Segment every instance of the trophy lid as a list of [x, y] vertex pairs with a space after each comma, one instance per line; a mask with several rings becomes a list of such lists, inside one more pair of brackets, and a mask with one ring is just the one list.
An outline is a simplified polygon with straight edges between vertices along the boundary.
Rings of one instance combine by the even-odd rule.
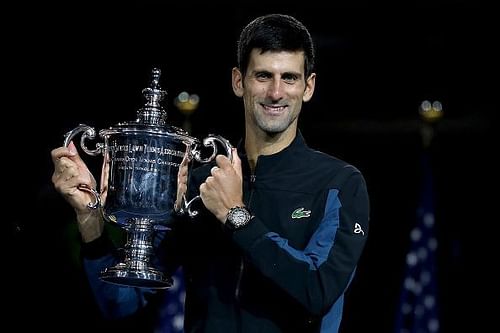
[[107, 135], [116, 133], [131, 132], [143, 132], [162, 135], [172, 135], [177, 138], [184, 141], [186, 140], [191, 142], [197, 140], [189, 135], [185, 130], [174, 126], [168, 125], [166, 121], [167, 117], [167, 112], [161, 103], [167, 95], [167, 92], [161, 88], [160, 83], [161, 70], [158, 68], [153, 68], [151, 81], [149, 87], [143, 88], [142, 93], [146, 101], [142, 107], [137, 110], [137, 117], [135, 121], [121, 122], [107, 130], [102, 130], [101, 135]]
[[158, 68], [153, 68], [152, 73], [152, 78], [150, 86], [143, 89], [142, 92], [146, 100], [145, 105], [137, 111], [137, 118], [136, 122], [141, 123], [147, 125], [158, 126], [162, 126], [166, 124], [166, 120], [167, 116], [166, 110], [160, 104], [162, 100], [166, 97], [167, 93], [166, 91], [161, 89], [160, 83], [161, 70]]

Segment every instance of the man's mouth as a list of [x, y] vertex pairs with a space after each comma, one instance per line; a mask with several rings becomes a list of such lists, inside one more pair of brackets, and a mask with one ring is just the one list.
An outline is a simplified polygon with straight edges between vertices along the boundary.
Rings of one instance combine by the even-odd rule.
[[261, 104], [261, 105], [267, 114], [274, 115], [279, 115], [283, 113], [286, 110], [287, 106], [285, 105], [275, 105], [265, 104]]

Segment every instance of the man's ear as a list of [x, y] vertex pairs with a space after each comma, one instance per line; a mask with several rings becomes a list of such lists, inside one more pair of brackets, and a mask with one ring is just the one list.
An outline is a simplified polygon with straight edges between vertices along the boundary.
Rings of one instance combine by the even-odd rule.
[[233, 92], [234, 92], [236, 96], [241, 97], [243, 96], [243, 76], [240, 70], [236, 67], [235, 66], [232, 70], [232, 84]]
[[315, 82], [316, 74], [314, 73], [312, 73], [306, 81], [306, 86], [304, 94], [302, 100], [303, 98], [303, 102], [307, 102], [312, 98], [315, 88]]

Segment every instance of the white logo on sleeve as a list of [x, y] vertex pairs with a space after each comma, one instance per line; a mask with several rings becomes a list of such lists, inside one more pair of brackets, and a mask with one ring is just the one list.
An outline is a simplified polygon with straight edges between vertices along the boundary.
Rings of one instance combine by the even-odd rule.
[[362, 229], [360, 224], [359, 223], [355, 223], [354, 228], [354, 233], [356, 234], [360, 234], [364, 235], [364, 231]]

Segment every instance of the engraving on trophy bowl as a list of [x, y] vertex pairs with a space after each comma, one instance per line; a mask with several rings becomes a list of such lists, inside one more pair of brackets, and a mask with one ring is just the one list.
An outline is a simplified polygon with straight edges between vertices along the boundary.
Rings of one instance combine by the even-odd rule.
[[107, 219], [120, 224], [126, 224], [129, 219], [145, 217], [153, 220], [157, 223], [165, 223], [172, 216], [177, 193], [177, 174], [182, 160], [190, 154], [190, 147], [193, 140], [188, 144], [183, 141], [175, 140], [171, 137], [137, 133], [123, 133], [109, 136], [106, 146], [107, 163], [109, 163], [109, 175], [103, 179], [107, 180], [107, 184], [102, 184], [107, 190], [106, 202], [104, 206], [104, 214]]

